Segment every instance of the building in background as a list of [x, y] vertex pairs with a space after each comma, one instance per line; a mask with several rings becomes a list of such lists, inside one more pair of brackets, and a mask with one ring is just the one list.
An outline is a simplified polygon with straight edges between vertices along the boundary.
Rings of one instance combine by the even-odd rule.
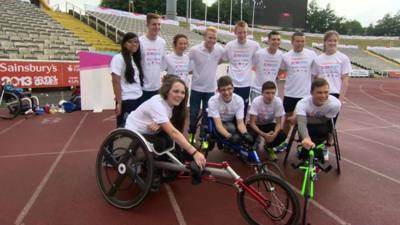
[[259, 25], [278, 26], [284, 28], [305, 28], [306, 22], [307, 6], [308, 0], [255, 0], [255, 24]]

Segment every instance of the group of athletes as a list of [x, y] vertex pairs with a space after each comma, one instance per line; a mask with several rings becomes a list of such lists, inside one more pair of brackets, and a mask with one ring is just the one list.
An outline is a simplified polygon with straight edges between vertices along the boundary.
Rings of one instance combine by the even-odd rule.
[[[207, 27], [204, 32], [204, 41], [194, 46], [186, 53], [189, 39], [183, 34], [177, 34], [173, 39], [173, 52], [168, 54], [165, 40], [160, 36], [161, 16], [149, 13], [146, 20], [148, 32], [140, 37], [130, 32], [125, 34], [121, 42], [121, 53], [114, 56], [111, 62], [112, 81], [116, 104], [117, 126], [140, 132], [159, 152], [169, 147], [174, 140], [184, 151], [187, 157], [195, 161], [201, 168], [205, 166], [206, 158], [187, 140], [193, 140], [196, 127], [195, 123], [201, 108], [206, 111], [212, 119], [218, 132], [225, 138], [235, 143], [243, 142], [254, 143], [255, 137], [260, 136], [271, 160], [276, 160], [276, 151], [284, 151], [286, 147], [286, 139], [291, 126], [297, 122], [303, 146], [307, 149], [314, 147], [321, 137], [326, 141], [331, 129], [327, 121], [337, 116], [346, 93], [351, 67], [349, 58], [337, 50], [339, 35], [336, 31], [328, 31], [324, 36], [323, 51], [318, 57], [314, 51], [304, 48], [306, 38], [302, 32], [294, 32], [291, 39], [292, 49], [284, 54], [279, 48], [281, 41], [280, 32], [270, 31], [267, 36], [268, 47], [263, 48], [256, 42], [247, 38], [248, 26], [246, 22], [240, 21], [235, 25], [234, 32], [237, 38], [229, 42], [223, 47], [217, 43], [217, 28]], [[287, 73], [283, 94], [283, 101], [278, 97], [277, 78], [280, 73]], [[228, 75], [217, 78], [217, 66], [223, 62], [229, 62]], [[190, 95], [189, 138], [183, 135], [187, 113], [187, 104]], [[160, 74], [164, 71], [168, 74], [162, 78]], [[248, 111], [249, 99], [252, 105]], [[193, 77], [189, 83], [189, 73]], [[190, 83], [190, 94], [187, 88]], [[254, 80], [252, 73], [255, 68]]]

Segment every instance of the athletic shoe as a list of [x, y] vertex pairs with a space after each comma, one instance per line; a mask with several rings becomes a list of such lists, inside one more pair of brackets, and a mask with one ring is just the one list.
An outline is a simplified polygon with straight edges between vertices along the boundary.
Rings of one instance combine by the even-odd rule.
[[322, 151], [323, 151], [323, 155], [324, 159], [325, 162], [329, 160], [329, 151], [327, 147], [324, 147]]
[[196, 142], [195, 138], [193, 133], [189, 133], [188, 136], [188, 142], [191, 144], [195, 144]]
[[208, 149], [209, 145], [208, 141], [202, 141], [201, 145], [201, 149], [205, 150]]
[[269, 160], [272, 161], [277, 161], [277, 157], [278, 158], [273, 149], [269, 147], [265, 147], [265, 149], [268, 155]]
[[278, 153], [282, 153], [282, 152], [286, 151], [287, 147], [288, 146], [286, 142], [282, 142], [281, 144], [273, 148], [274, 151]]

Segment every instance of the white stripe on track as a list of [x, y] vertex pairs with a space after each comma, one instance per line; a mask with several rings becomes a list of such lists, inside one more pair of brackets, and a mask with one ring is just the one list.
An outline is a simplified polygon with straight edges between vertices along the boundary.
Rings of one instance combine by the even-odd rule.
[[[345, 221], [330, 210], [325, 207], [316, 201], [314, 200], [312, 200], [309, 202], [318, 208], [329, 216], [341, 225], [349, 225], [351, 224]], [[300, 195], [301, 195], [301, 191], [297, 188], [288, 182], [286, 182], [292, 189]]]
[[[0, 156], [0, 159], [16, 158], [25, 157], [34, 157], [48, 155], [53, 155], [60, 154], [60, 152], [41, 152], [43, 153], [38, 153], [20, 154], [6, 155]], [[75, 150], [71, 151], [71, 150], [64, 153], [67, 154], [78, 153], [82, 153], [98, 151], [98, 149], [86, 149], [84, 150]]]
[[15, 225], [22, 225], [23, 221], [44, 188], [55, 169], [62, 158], [73, 139], [81, 127], [88, 115], [88, 113], [85, 113], [85, 114], [76, 128], [66, 143], [53, 163], [41, 182], [38, 186], [33, 194], [22, 210], [19, 214], [17, 218], [16, 217]]
[[26, 120], [27, 119], [22, 119], [18, 121], [13, 124], [9, 127], [0, 131], [0, 135], [2, 135], [7, 132], [13, 128], [17, 126]]
[[[385, 147], [390, 148], [396, 151], [400, 151], [400, 147], [398, 147], [384, 143], [374, 140], [371, 140], [371, 138], [367, 138], [357, 135], [342, 131], [340, 133], [355, 137], [371, 143], [372, 143], [384, 146]], [[339, 143], [340, 145], [340, 142]]]
[[342, 129], [344, 130], [339, 129], [336, 131], [341, 132], [348, 132], [359, 131], [363, 131], [363, 130], [365, 131], [379, 129], [396, 128], [398, 128], [391, 125], [389, 126], [384, 126], [368, 127], [360, 128], [346, 129]]
[[393, 108], [400, 109], [400, 107], [397, 106], [387, 102], [376, 97], [369, 94], [365, 91], [363, 89], [363, 85], [361, 85], [359, 89], [361, 93], [362, 93], [368, 97], [369, 97], [376, 100], [377, 101], [381, 103], [391, 107]]
[[178, 204], [174, 194], [169, 184], [165, 183], [164, 182], [164, 187], [165, 187], [170, 201], [174, 211], [179, 224], [180, 225], [187, 225], [185, 221], [184, 217], [180, 208]]

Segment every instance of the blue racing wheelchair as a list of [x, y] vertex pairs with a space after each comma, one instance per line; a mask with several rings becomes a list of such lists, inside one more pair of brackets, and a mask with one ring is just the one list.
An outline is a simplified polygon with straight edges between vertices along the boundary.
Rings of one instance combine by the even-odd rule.
[[218, 149], [235, 154], [241, 161], [246, 163], [254, 169], [256, 174], [269, 173], [280, 177], [285, 178], [284, 174], [278, 166], [274, 162], [270, 161], [262, 161], [259, 156], [257, 152], [258, 144], [260, 143], [260, 139], [258, 136], [252, 145], [243, 141], [239, 143], [233, 143], [218, 133], [214, 123], [213, 119], [207, 116], [207, 111], [200, 113], [196, 120], [196, 132], [194, 136], [195, 140], [188, 140], [208, 157], [209, 152], [210, 152], [214, 149], [216, 144]]

